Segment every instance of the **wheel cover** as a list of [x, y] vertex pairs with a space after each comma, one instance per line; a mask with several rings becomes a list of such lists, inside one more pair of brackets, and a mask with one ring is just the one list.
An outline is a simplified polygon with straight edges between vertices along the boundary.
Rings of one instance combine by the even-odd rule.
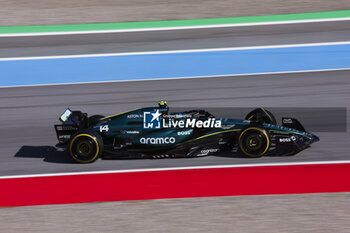
[[244, 130], [239, 137], [239, 146], [242, 152], [248, 156], [251, 157], [259, 157], [265, 154], [269, 148], [270, 142], [269, 138], [265, 130], [255, 127], [251, 127]]
[[98, 157], [99, 153], [99, 146], [97, 140], [92, 136], [88, 134], [80, 134], [75, 136], [72, 140], [70, 144], [70, 154], [72, 158], [78, 162], [83, 163], [88, 163], [93, 161]]
[[78, 156], [86, 157], [91, 156], [91, 154], [93, 151], [93, 146], [91, 142], [87, 140], [82, 140], [78, 142], [77, 141], [76, 151], [75, 151]]
[[249, 150], [256, 151], [260, 149], [263, 145], [263, 140], [261, 136], [262, 135], [255, 134], [251, 134], [246, 137], [245, 145]]

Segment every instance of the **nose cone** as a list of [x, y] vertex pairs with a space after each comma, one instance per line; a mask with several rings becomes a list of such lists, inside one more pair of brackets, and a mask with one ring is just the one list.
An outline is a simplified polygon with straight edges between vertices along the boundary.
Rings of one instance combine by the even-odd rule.
[[299, 149], [302, 150], [306, 149], [307, 148], [312, 144], [315, 142], [317, 142], [321, 139], [319, 137], [313, 134], [309, 133], [306, 133], [308, 134], [304, 136], [306, 137], [299, 137], [297, 143]]
[[312, 135], [312, 143], [315, 142], [321, 141], [319, 140], [321, 139], [317, 136], [313, 134]]

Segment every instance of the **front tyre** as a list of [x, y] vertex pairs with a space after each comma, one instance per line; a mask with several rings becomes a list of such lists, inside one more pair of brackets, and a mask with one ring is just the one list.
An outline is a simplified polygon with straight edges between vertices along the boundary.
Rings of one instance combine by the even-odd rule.
[[242, 152], [249, 157], [255, 158], [260, 157], [261, 157], [267, 153], [269, 149], [270, 145], [270, 138], [268, 133], [265, 129], [258, 127], [248, 127], [242, 131], [239, 137], [239, 147]]
[[81, 163], [91, 163], [97, 160], [100, 155], [102, 154], [103, 150], [103, 141], [101, 136], [97, 133], [93, 131], [89, 130], [85, 130], [79, 132], [74, 136], [73, 137], [69, 144], [69, 153], [70, 155], [76, 162]]

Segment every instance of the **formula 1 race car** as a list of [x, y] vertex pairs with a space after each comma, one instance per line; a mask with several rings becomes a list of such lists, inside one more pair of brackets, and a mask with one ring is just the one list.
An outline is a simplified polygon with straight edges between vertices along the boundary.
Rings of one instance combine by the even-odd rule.
[[59, 118], [62, 124], [54, 125], [59, 143], [68, 145], [69, 154], [76, 161], [80, 163], [91, 163], [100, 157], [133, 158], [163, 158], [186, 157], [198, 157], [224, 151], [241, 152], [246, 156], [256, 158], [267, 154], [276, 155], [293, 155], [303, 150], [319, 140], [317, 136], [306, 131], [299, 121], [293, 118], [282, 118], [282, 126], [277, 125], [276, 120], [272, 113], [263, 108], [258, 108], [250, 112], [244, 120], [239, 119], [217, 118], [205, 110], [195, 110], [170, 113], [166, 101], [161, 101], [158, 106], [142, 108], [106, 117], [99, 115], [89, 116], [81, 111], [72, 111], [68, 108]]

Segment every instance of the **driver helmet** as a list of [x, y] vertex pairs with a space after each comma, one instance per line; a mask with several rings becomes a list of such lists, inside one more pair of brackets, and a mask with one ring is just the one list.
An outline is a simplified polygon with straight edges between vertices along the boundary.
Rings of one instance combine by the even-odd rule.
[[167, 108], [167, 101], [162, 100], [162, 102], [161, 100], [158, 104], [160, 108]]

